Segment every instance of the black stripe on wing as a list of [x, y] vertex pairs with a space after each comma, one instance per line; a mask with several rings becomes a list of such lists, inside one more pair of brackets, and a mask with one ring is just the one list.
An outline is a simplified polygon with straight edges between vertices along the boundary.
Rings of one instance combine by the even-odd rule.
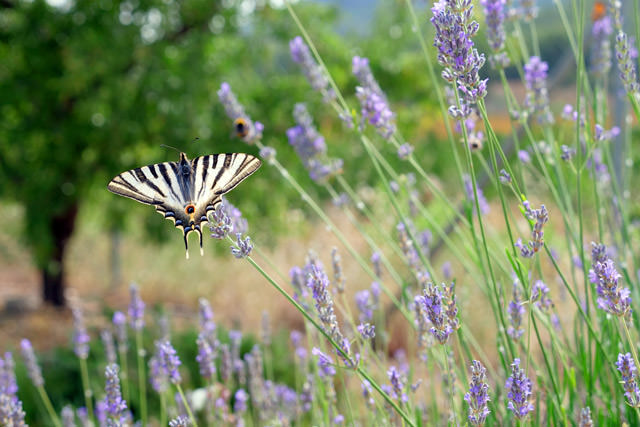
[[230, 154], [224, 154], [224, 163], [217, 175], [212, 187], [213, 193], [218, 196], [222, 195], [230, 191], [234, 188], [241, 182], [256, 171], [261, 165], [261, 161], [254, 156], [243, 153], [234, 153]]
[[117, 176], [110, 181], [107, 186], [108, 190], [116, 194], [133, 199], [139, 202], [146, 204], [155, 205], [161, 203], [158, 199], [153, 198], [150, 194], [146, 194], [141, 191], [141, 186], [136, 182], [124, 177], [130, 174], [131, 171], [127, 171]]

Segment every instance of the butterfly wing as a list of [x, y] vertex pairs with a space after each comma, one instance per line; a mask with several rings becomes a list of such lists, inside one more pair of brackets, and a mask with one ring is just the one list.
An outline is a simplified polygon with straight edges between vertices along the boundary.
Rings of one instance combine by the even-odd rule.
[[260, 160], [251, 155], [242, 153], [216, 154], [198, 157], [189, 162], [182, 152], [180, 162], [168, 162], [141, 167], [121, 173], [110, 181], [107, 187], [112, 192], [145, 204], [153, 205], [165, 218], [172, 220], [176, 228], [180, 228], [183, 232], [186, 250], [188, 249], [187, 238], [192, 231], [198, 234], [202, 254], [202, 237], [201, 226], [203, 222], [208, 222], [208, 214], [214, 210], [221, 201], [221, 196], [234, 188], [242, 181], [258, 169], [261, 164]]

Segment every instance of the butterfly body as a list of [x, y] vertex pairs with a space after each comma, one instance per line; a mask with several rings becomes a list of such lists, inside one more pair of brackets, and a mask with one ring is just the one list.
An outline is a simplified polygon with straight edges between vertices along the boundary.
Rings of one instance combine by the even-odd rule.
[[202, 255], [202, 226], [208, 222], [208, 217], [222, 201], [221, 196], [230, 191], [260, 167], [261, 161], [252, 155], [241, 153], [213, 154], [189, 160], [184, 153], [180, 153], [179, 162], [167, 162], [145, 166], [123, 172], [112, 179], [106, 187], [112, 192], [135, 200], [142, 203], [155, 206], [156, 210], [183, 232], [186, 254], [188, 259], [188, 235], [193, 232], [198, 234]]

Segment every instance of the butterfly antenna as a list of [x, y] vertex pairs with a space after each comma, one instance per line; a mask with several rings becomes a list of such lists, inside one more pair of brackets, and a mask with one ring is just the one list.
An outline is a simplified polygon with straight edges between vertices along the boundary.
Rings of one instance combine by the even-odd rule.
[[181, 153], [181, 151], [174, 147], [169, 145], [163, 144], [159, 145], [164, 148], [169, 148], [174, 150], [178, 152], [179, 153]]

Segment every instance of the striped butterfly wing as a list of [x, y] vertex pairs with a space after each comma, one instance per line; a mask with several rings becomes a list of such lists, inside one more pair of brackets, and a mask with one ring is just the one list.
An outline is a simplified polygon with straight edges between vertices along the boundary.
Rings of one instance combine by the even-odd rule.
[[110, 181], [107, 187], [112, 192], [155, 207], [165, 218], [172, 220], [176, 228], [180, 228], [183, 232], [187, 258], [188, 254], [187, 238], [192, 231], [198, 234], [202, 255], [202, 223], [208, 222], [208, 214], [214, 210], [221, 201], [221, 196], [234, 188], [242, 181], [258, 169], [261, 164], [260, 160], [251, 155], [242, 153], [216, 154], [199, 157], [189, 161], [184, 153], [180, 153], [180, 162], [168, 162], [141, 167], [121, 173]]

